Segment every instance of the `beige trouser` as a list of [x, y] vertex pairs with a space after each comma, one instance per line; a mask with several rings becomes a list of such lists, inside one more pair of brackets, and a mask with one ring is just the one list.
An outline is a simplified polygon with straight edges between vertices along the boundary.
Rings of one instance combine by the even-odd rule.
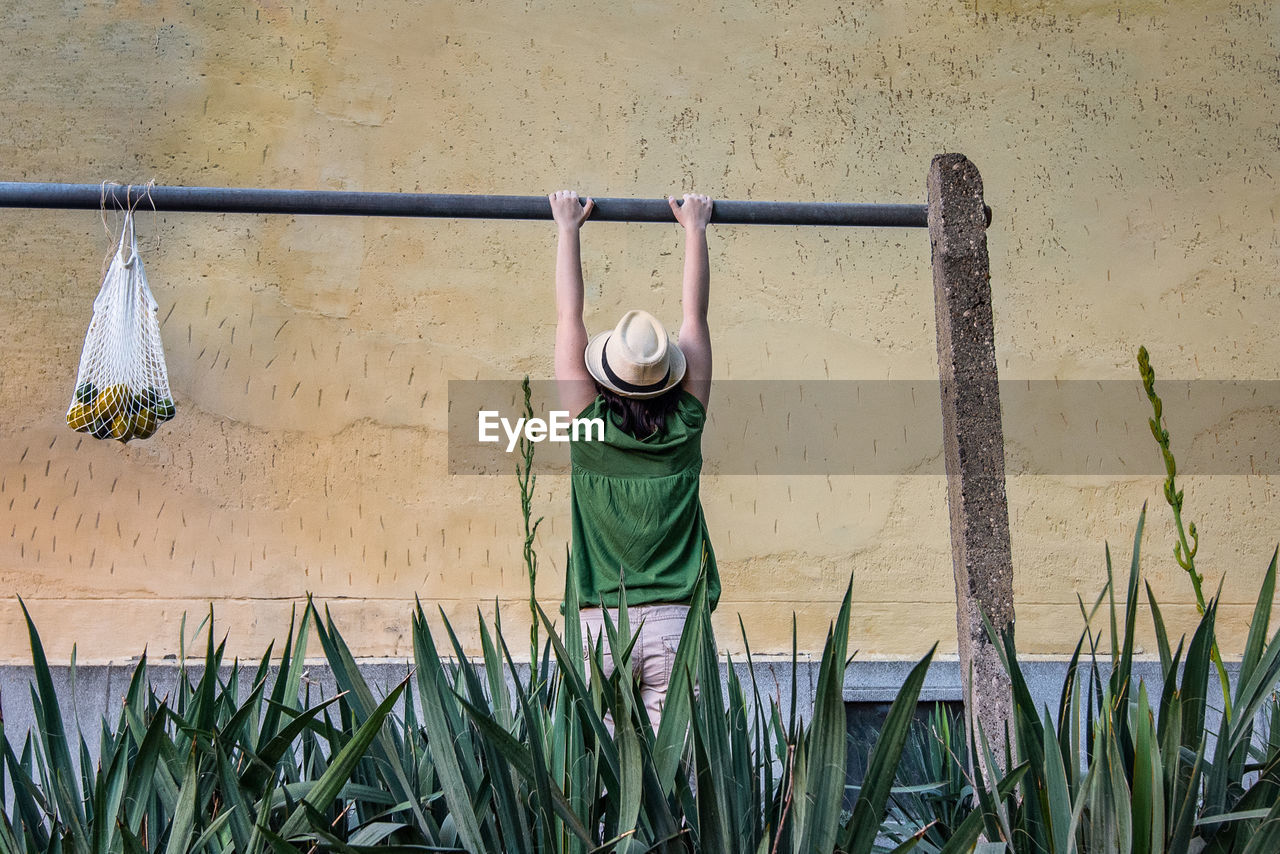
[[[646, 708], [652, 727], [657, 730], [665, 703], [676, 652], [689, 610], [687, 605], [661, 603], [628, 607], [628, 618], [634, 634], [638, 635], [631, 655], [630, 666], [639, 686], [641, 701]], [[579, 614], [585, 659], [593, 645], [603, 649], [603, 671], [606, 678], [612, 675], [615, 665], [609, 652], [602, 608], [583, 608]], [[617, 609], [606, 609], [616, 630], [618, 614]], [[612, 719], [606, 721], [612, 731]]]

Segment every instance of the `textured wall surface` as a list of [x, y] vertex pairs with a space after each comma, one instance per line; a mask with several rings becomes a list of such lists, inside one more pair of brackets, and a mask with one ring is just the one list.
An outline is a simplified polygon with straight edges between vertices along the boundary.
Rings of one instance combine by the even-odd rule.
[[[693, 190], [733, 199], [922, 202], [930, 157], [959, 150], [979, 166], [995, 219], [989, 234], [997, 356], [1002, 379], [1134, 379], [1137, 345], [1145, 343], [1162, 378], [1278, 380], [1280, 7], [1268, 2], [838, 2], [723, 2], [691, 16], [664, 2], [155, 2], [0, 4], [0, 179], [535, 195], [567, 185], [600, 196], [656, 196]], [[492, 614], [496, 597], [514, 638], [527, 615], [515, 478], [447, 474], [447, 381], [550, 376], [554, 231], [548, 223], [421, 221], [142, 213], [137, 229], [161, 320], [179, 416], [151, 439], [123, 446], [74, 434], [62, 422], [110, 238], [97, 212], [0, 211], [0, 661], [28, 660], [18, 593], [37, 619], [52, 657], [99, 661], [176, 651], [183, 612], [191, 629], [212, 604], [236, 654], [258, 655], [309, 592], [324, 602], [361, 655], [406, 655], [412, 597], [444, 610], [469, 637], [476, 609]], [[802, 649], [818, 648], [851, 572], [859, 605], [852, 644], [863, 654], [916, 657], [934, 640], [955, 651], [954, 598], [943, 479], [936, 475], [795, 477], [707, 476], [703, 494], [726, 589], [717, 618], [722, 645], [740, 649], [739, 613], [756, 650], [788, 650], [794, 611]], [[923, 231], [713, 227], [710, 239], [717, 376], [734, 379], [929, 379], [937, 374], [927, 235]], [[1173, 537], [1157, 477], [1081, 473], [1011, 478], [1008, 485], [1020, 650], [1068, 652], [1080, 629], [1078, 594], [1090, 603], [1105, 581], [1104, 541], [1125, 565], [1140, 505], [1150, 500], [1145, 569], [1170, 621], [1184, 628], [1195, 614], [1189, 585], [1169, 554]], [[1211, 590], [1223, 579], [1224, 649], [1239, 649], [1247, 612], [1280, 530], [1276, 475], [1223, 473], [1185, 477], [1187, 513], [1201, 528], [1200, 566]], [[681, 238], [676, 226], [592, 224], [584, 232], [588, 327], [603, 329], [634, 305], [677, 323]], [[541, 595], [551, 608], [561, 595], [568, 482], [548, 475], [539, 480]], [[1176, 452], [1235, 424], [1274, 438], [1277, 412], [1246, 408], [1197, 435], [1179, 431], [1177, 401], [1166, 405]], [[1132, 410], [1107, 414], [1145, 431], [1146, 402], [1134, 396]], [[1094, 430], [1059, 418], [1046, 431]], [[1006, 447], [1012, 469], [1027, 448]]]

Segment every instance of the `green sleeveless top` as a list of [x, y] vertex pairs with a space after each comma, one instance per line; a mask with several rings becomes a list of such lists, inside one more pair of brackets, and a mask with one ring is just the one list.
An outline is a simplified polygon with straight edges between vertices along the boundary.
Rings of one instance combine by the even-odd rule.
[[617, 607], [619, 586], [625, 586], [627, 605], [659, 603], [685, 604], [690, 600], [705, 554], [709, 606], [715, 608], [720, 594], [720, 583], [700, 500], [701, 438], [706, 419], [705, 409], [694, 396], [682, 389], [676, 411], [669, 415], [665, 433], [638, 440], [621, 429], [600, 395], [577, 416], [605, 421], [604, 440], [576, 440], [569, 443], [572, 466], [570, 568], [581, 606]]

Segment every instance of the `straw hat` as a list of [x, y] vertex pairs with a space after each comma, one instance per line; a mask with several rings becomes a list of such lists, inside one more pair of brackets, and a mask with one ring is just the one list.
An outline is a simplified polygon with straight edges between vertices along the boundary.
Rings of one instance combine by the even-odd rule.
[[646, 311], [634, 310], [626, 313], [615, 328], [593, 336], [586, 347], [585, 360], [589, 372], [597, 382], [624, 397], [644, 399], [658, 396], [679, 384], [684, 377], [686, 362], [684, 355], [659, 321]]

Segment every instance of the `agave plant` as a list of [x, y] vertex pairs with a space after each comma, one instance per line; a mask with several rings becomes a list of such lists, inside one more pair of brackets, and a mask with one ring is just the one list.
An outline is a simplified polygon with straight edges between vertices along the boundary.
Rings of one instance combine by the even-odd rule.
[[[879, 834], [889, 790], [931, 654], [917, 665], [893, 708], [872, 756], [867, 780], [851, 815], [842, 816], [845, 750], [842, 687], [851, 604], [851, 588], [826, 642], [819, 678], [818, 701], [809, 722], [763, 702], [757, 685], [744, 686], [731, 665], [722, 693], [720, 664], [703, 589], [698, 588], [675, 660], [671, 690], [658, 729], [653, 730], [631, 680], [628, 655], [634, 639], [625, 603], [616, 624], [606, 621], [606, 643], [584, 659], [577, 621], [569, 620], [562, 633], [539, 608], [548, 641], [540, 671], [517, 668], [499, 628], [494, 634], [481, 619], [482, 661], [470, 662], [446, 619], [451, 655], [442, 655], [419, 605], [414, 621], [414, 661], [425, 749], [430, 753], [453, 834], [435, 840], [478, 852], [701, 851], [870, 852]], [[605, 679], [604, 655], [614, 657], [614, 674]], [[572, 588], [566, 592], [566, 613], [576, 612]]]
[[935, 705], [925, 720], [912, 727], [897, 772], [897, 785], [891, 790], [889, 811], [884, 828], [887, 839], [900, 843], [919, 833], [915, 850], [921, 854], [938, 854], [953, 840], [956, 829], [972, 814], [976, 796], [967, 763], [968, 749], [962, 716], [939, 703]]
[[[933, 798], [897, 798], [897, 822], [890, 832], [922, 827], [922, 851], [971, 851], [975, 842], [946, 833], [967, 810], [967, 822], [981, 816], [986, 849], [1054, 854], [1232, 852], [1258, 853], [1280, 851], [1280, 711], [1273, 693], [1280, 676], [1280, 631], [1268, 636], [1276, 579], [1276, 556], [1272, 557], [1256, 601], [1230, 707], [1215, 728], [1206, 726], [1217, 601], [1211, 600], [1190, 639], [1172, 646], [1158, 604], [1149, 586], [1145, 590], [1159, 650], [1162, 683], [1155, 694], [1133, 676], [1135, 626], [1142, 595], [1139, 554], [1146, 509], [1138, 520], [1122, 607], [1115, 602], [1111, 555], [1107, 549], [1107, 584], [1086, 619], [1086, 625], [1068, 666], [1055, 715], [1036, 707], [1019, 664], [1012, 632], [999, 637], [999, 647], [1013, 686], [1014, 712], [1012, 739], [1001, 764], [1014, 770], [997, 788], [983, 782], [978, 762], [967, 785], [957, 785], [955, 765], [934, 759], [938, 775], [923, 791], [939, 795]], [[1104, 599], [1108, 601], [1109, 651], [1099, 660], [1101, 641], [1089, 624]], [[983, 732], [968, 743], [985, 754], [988, 768], [998, 765]], [[929, 756], [954, 755], [954, 748], [935, 742]], [[967, 804], [971, 793], [977, 800], [971, 812]]]
[[12, 812], [0, 812], [0, 852], [75, 852], [79, 854], [222, 851], [255, 852], [294, 851], [285, 838], [322, 840], [342, 801], [351, 794], [353, 774], [404, 687], [396, 688], [355, 730], [337, 730], [329, 719], [329, 709], [339, 697], [304, 709], [298, 699], [308, 623], [306, 613], [296, 633], [291, 621], [284, 650], [272, 676], [270, 647], [252, 676], [250, 694], [240, 702], [241, 666], [234, 662], [225, 682], [220, 679], [225, 643], [215, 645], [213, 624], [210, 618], [204, 665], [194, 682], [183, 665], [173, 696], [156, 695], [144, 653], [134, 671], [117, 721], [101, 720], [97, 766], [81, 732], [75, 760], [39, 634], [23, 603], [29, 631], [35, 675], [32, 696], [37, 726], [27, 735], [19, 755], [4, 737], [0, 782], [11, 789]]
[[[414, 676], [380, 697], [364, 676], [330, 616], [310, 604], [289, 630], [278, 662], [269, 648], [251, 673], [237, 662], [223, 669], [224, 647], [209, 624], [202, 668], [183, 669], [170, 695], [156, 695], [145, 655], [135, 669], [117, 720], [100, 722], [96, 766], [82, 733], [73, 749], [36, 626], [27, 616], [36, 675], [32, 691], [38, 724], [18, 750], [5, 738], [0, 774], [11, 808], [0, 817], [0, 852], [121, 852], [448, 851], [584, 852], [599, 851], [869, 852], [873, 850], [1098, 852], [1265, 852], [1280, 846], [1280, 716], [1271, 700], [1280, 671], [1280, 633], [1270, 633], [1277, 560], [1265, 572], [1236, 679], [1232, 708], [1213, 729], [1206, 728], [1216, 602], [1212, 600], [1190, 640], [1171, 644], [1155, 597], [1147, 590], [1164, 680], [1157, 693], [1133, 678], [1134, 634], [1140, 597], [1140, 516], [1122, 606], [1107, 584], [1109, 652], [1088, 624], [1070, 662], [1055, 715], [1034, 706], [1010, 635], [999, 640], [1015, 693], [1014, 729], [1000, 759], [982, 732], [967, 735], [969, 754], [985, 756], [967, 776], [955, 721], [935, 713], [931, 729], [941, 740], [915, 743], [910, 753], [938, 775], [932, 786], [894, 786], [931, 652], [912, 670], [873, 748], [851, 812], [844, 812], [845, 741], [842, 687], [853, 588], [849, 589], [826, 641], [812, 716], [763, 700], [759, 686], [729, 666], [725, 683], [703, 592], [696, 599], [676, 659], [672, 693], [656, 732], [634, 692], [627, 660], [634, 635], [625, 609], [585, 660], [575, 620], [558, 629], [539, 609], [548, 641], [538, 669], [516, 666], [499, 626], [480, 625], [482, 657], [471, 661], [446, 620], [447, 646], [437, 644], [419, 603], [414, 614]], [[301, 678], [307, 638], [315, 631], [340, 692], [313, 704]], [[1000, 781], [982, 779], [983, 768], [1009, 768]], [[614, 657], [615, 674], [605, 679], [604, 655]]]
[[[756, 683], [743, 684], [731, 665], [725, 685], [703, 590], [698, 590], [676, 658], [673, 686], [656, 732], [630, 678], [629, 655], [634, 638], [625, 605], [603, 644], [584, 660], [577, 621], [568, 621], [562, 636], [545, 612], [539, 611], [548, 639], [538, 670], [516, 666], [498, 624], [494, 632], [480, 620], [482, 659], [470, 661], [446, 619], [447, 656], [429, 630], [421, 603], [413, 615], [414, 675], [379, 698], [331, 619], [310, 602], [296, 627], [292, 621], [278, 662], [269, 647], [250, 676], [238, 662], [223, 668], [225, 641], [217, 644], [210, 616], [202, 669], [182, 667], [172, 695], [157, 696], [144, 654], [136, 667], [117, 721], [101, 721], [96, 766], [82, 734], [75, 758], [38, 631], [27, 615], [36, 677], [32, 694], [38, 723], [17, 752], [6, 737], [0, 783], [11, 790], [12, 810], [0, 815], [0, 852], [106, 852], [465, 851], [561, 852], [618, 851], [870, 852], [881, 832], [886, 803], [931, 653], [918, 664], [891, 710], [851, 813], [841, 814], [846, 756], [842, 689], [852, 597], [851, 586], [826, 641], [812, 717], [765, 703]], [[339, 691], [314, 705], [301, 677], [309, 633], [316, 633]], [[615, 672], [605, 679], [604, 655], [614, 657]]]
[[[1111, 601], [1109, 626], [1111, 638], [1110, 677], [1104, 685], [1096, 662], [1089, 675], [1088, 699], [1081, 709], [1078, 662], [1083, 638], [1068, 670], [1073, 674], [1062, 692], [1057, 728], [1034, 710], [1017, 665], [1012, 638], [1005, 638], [1005, 660], [1014, 679], [1018, 744], [1032, 760], [1025, 800], [1027, 850], [1059, 852], [1113, 850], [1138, 852], [1231, 851], [1280, 851], [1280, 825], [1267, 819], [1280, 817], [1280, 754], [1271, 735], [1255, 737], [1256, 716], [1269, 704], [1273, 724], [1276, 712], [1271, 696], [1280, 674], [1280, 632], [1268, 637], [1277, 561], [1271, 559], [1255, 606], [1230, 710], [1224, 710], [1216, 731], [1206, 727], [1217, 599], [1210, 601], [1188, 644], [1182, 638], [1173, 649], [1151, 587], [1146, 587], [1160, 658], [1163, 683], [1159, 697], [1149, 697], [1145, 683], [1132, 684], [1134, 630], [1141, 598], [1139, 560], [1145, 508], [1136, 529], [1123, 612]], [[1083, 739], [1077, 722], [1084, 717]], [[1108, 552], [1108, 579], [1113, 572]]]

